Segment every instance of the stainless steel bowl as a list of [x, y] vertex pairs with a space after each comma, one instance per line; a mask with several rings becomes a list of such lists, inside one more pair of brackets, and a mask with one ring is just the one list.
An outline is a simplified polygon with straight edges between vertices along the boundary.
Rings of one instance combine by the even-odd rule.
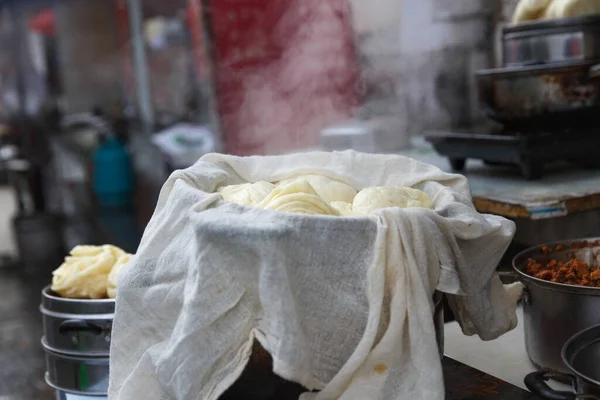
[[570, 373], [562, 358], [562, 350], [564, 343], [577, 333], [593, 326], [600, 324], [600, 288], [578, 286], [556, 283], [539, 279], [528, 275], [525, 271], [528, 259], [532, 258], [538, 261], [544, 262], [554, 258], [560, 261], [567, 261], [574, 256], [597, 266], [600, 259], [600, 247], [590, 247], [578, 249], [571, 248], [573, 244], [585, 241], [593, 241], [597, 239], [585, 239], [550, 243], [545, 246], [555, 248], [559, 245], [563, 245], [565, 250], [547, 254], [542, 250], [543, 246], [534, 247], [517, 255], [513, 261], [513, 266], [525, 286], [523, 301], [524, 326], [526, 350], [530, 359], [538, 368], [561, 373]]
[[40, 309], [43, 316], [44, 340], [46, 347], [53, 352], [79, 356], [108, 357], [110, 350], [110, 343], [112, 324], [114, 316], [115, 299], [105, 299], [91, 300], [62, 298], [53, 293], [47, 286], [42, 292], [42, 302]]
[[56, 353], [50, 350], [44, 341], [42, 341], [46, 358], [46, 373], [45, 378], [48, 385], [57, 390], [79, 395], [106, 396], [108, 392], [109, 378], [109, 357], [79, 357]]
[[589, 16], [583, 17], [562, 19], [546, 21], [537, 21], [505, 26], [502, 31], [502, 50], [504, 66], [522, 66], [553, 63], [578, 62], [600, 59], [600, 17]]

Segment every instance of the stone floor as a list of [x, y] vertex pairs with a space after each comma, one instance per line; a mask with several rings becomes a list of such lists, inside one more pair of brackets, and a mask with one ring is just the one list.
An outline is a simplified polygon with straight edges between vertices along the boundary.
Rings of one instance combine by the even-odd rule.
[[21, 276], [16, 268], [2, 267], [0, 273], [0, 400], [51, 400], [55, 398], [54, 393], [46, 384], [44, 380], [45, 361], [40, 342], [42, 335], [41, 317], [38, 309], [40, 301], [40, 291], [49, 281], [49, 277], [35, 278]]
[[51, 276], [45, 273], [34, 276], [23, 276], [19, 267], [11, 262], [16, 252], [11, 231], [11, 218], [17, 208], [11, 191], [5, 187], [0, 187], [0, 376], [0, 400], [55, 400], [54, 393], [46, 384], [44, 380], [45, 360], [40, 344], [42, 333], [42, 320], [38, 309], [40, 302], [40, 293], [42, 288], [49, 283]]

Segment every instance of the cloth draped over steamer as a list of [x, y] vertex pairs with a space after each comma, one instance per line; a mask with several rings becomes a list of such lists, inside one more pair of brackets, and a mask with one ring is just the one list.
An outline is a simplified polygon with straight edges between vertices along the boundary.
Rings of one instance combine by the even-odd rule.
[[[464, 333], [491, 340], [516, 327], [516, 302], [503, 287], [495, 270], [514, 233], [514, 223], [500, 217], [475, 212], [466, 178], [402, 156], [365, 154], [348, 151], [330, 153], [316, 152], [278, 156], [244, 158], [214, 154], [206, 155], [191, 168], [173, 173], [161, 191], [156, 210], [144, 234], [138, 252], [119, 281], [111, 347], [109, 399], [172, 399], [215, 400], [234, 382], [245, 368], [254, 338], [273, 356], [274, 373], [318, 392], [303, 394], [301, 400], [342, 400], [444, 399], [443, 378], [433, 324], [433, 294], [436, 289], [446, 293]], [[276, 181], [306, 173], [322, 174], [345, 182], [359, 189], [372, 186], [410, 186], [427, 192], [435, 209], [383, 209], [362, 217], [309, 216], [250, 208], [224, 202], [215, 191], [219, 186], [258, 181]]]

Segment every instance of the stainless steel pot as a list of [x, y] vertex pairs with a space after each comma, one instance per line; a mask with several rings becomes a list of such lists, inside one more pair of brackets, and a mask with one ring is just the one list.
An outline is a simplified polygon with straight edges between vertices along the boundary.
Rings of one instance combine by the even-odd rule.
[[594, 16], [528, 22], [502, 27], [502, 53], [504, 66], [525, 66], [530, 65], [563, 62], [577, 62], [600, 59], [600, 17]]
[[109, 378], [109, 357], [79, 357], [56, 353], [49, 349], [44, 342], [42, 344], [45, 351], [47, 372], [45, 378], [48, 385], [57, 390], [80, 395], [106, 396], [108, 392]]
[[[525, 383], [529, 390], [542, 398], [552, 400], [572, 400], [581, 399], [600, 400], [600, 326], [594, 326], [575, 335], [564, 345], [562, 352], [563, 360], [573, 374], [561, 375], [548, 371], [539, 371], [528, 375], [525, 379]], [[571, 380], [575, 392], [554, 391], [545, 382], [550, 379]]]
[[529, 357], [537, 368], [567, 374], [569, 370], [563, 361], [561, 354], [563, 346], [567, 340], [577, 333], [592, 326], [600, 324], [600, 288], [586, 287], [555, 283], [535, 278], [526, 273], [527, 260], [531, 258], [541, 262], [546, 262], [553, 258], [563, 262], [575, 257], [596, 265], [600, 256], [600, 247], [587, 247], [574, 249], [572, 245], [584, 242], [581, 240], [548, 243], [546, 247], [555, 248], [559, 245], [564, 246], [565, 250], [546, 254], [543, 250], [544, 246], [540, 246], [529, 249], [516, 256], [513, 261], [513, 266], [525, 286], [523, 301], [524, 328], [526, 349]]
[[77, 356], [108, 357], [109, 353], [112, 324], [114, 316], [115, 299], [103, 299], [91, 300], [62, 298], [53, 293], [47, 286], [42, 292], [42, 302], [40, 309], [43, 316], [44, 340], [45, 345], [50, 351]]
[[596, 120], [600, 107], [600, 83], [597, 62], [579, 62], [526, 67], [516, 67], [482, 70], [476, 73], [479, 101], [484, 111], [489, 117], [512, 127], [525, 128], [532, 126], [537, 128], [537, 133], [541, 129], [554, 129], [558, 126], [566, 127]]

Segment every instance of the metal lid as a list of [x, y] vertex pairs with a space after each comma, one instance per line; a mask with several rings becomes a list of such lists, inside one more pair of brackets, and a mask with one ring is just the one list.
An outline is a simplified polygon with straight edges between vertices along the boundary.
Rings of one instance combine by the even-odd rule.
[[97, 318], [111, 318], [115, 310], [115, 299], [74, 299], [61, 297], [51, 291], [50, 286], [46, 286], [42, 291], [42, 295], [41, 312], [48, 315], [55, 314], [68, 314], [85, 316], [86, 315], [93, 315]]
[[572, 61], [548, 64], [542, 64], [527, 66], [515, 66], [478, 70], [475, 73], [476, 77], [506, 78], [516, 76], [529, 76], [553, 74], [564, 73], [575, 71], [589, 72], [594, 67], [600, 63], [600, 60], [587, 60], [585, 61]]
[[[558, 291], [584, 295], [593, 296], [600, 296], [600, 288], [558, 283], [548, 281], [534, 277], [526, 273], [525, 269], [528, 259], [533, 259], [537, 261], [544, 260], [556, 259], [560, 261], [566, 261], [574, 257], [585, 259], [589, 256], [588, 252], [592, 249], [598, 250], [598, 257], [600, 257], [600, 247], [595, 246], [593, 247], [575, 248], [575, 244], [580, 244], [584, 242], [597, 242], [600, 238], [591, 238], [575, 240], [554, 242], [530, 248], [518, 254], [513, 260], [512, 264], [514, 269], [520, 276], [522, 281], [539, 286]], [[565, 251], [557, 251], [549, 253], [542, 251], [546, 247], [555, 248], [560, 245], [565, 247]]]
[[575, 335], [567, 341], [562, 350], [562, 357], [563, 361], [567, 366], [575, 375], [593, 385], [600, 387], [600, 325], [587, 329]]
[[546, 20], [538, 20], [519, 23], [517, 24], [505, 25], [502, 29], [503, 34], [505, 35], [517, 33], [528, 33], [534, 31], [550, 30], [557, 31], [579, 31], [592, 28], [592, 29], [596, 28], [600, 29], [600, 16], [585, 16], [583, 17], [577, 17]]

